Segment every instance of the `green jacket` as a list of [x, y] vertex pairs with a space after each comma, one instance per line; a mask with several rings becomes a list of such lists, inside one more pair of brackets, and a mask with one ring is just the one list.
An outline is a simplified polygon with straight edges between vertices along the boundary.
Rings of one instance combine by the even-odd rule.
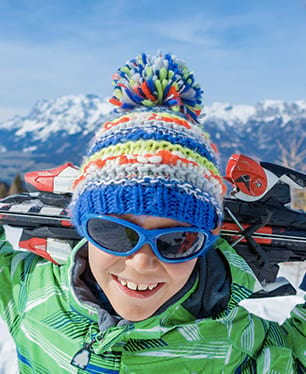
[[186, 300], [192, 297], [199, 287], [200, 279], [196, 278], [187, 292], [165, 310], [144, 321], [134, 323], [120, 319], [114, 323], [95, 303], [94, 298], [87, 296], [81, 281], [75, 286], [72, 282], [77, 273], [82, 271], [82, 263], [77, 265], [76, 259], [84, 245], [84, 241], [78, 244], [65, 265], [57, 266], [31, 253], [13, 251], [8, 242], [0, 241], [0, 312], [7, 324], [16, 343], [20, 373], [54, 374], [59, 373], [168, 373], [274, 373], [305, 373], [306, 360], [305, 355], [305, 309], [301, 306], [296, 307], [292, 313], [292, 317], [281, 326], [276, 323], [264, 320], [251, 314], [238, 304], [241, 300], [250, 296], [258, 284], [251, 270], [244, 260], [223, 240], [219, 240], [217, 247], [228, 263], [231, 276], [230, 297], [225, 308], [214, 317], [198, 318], [185, 308]]

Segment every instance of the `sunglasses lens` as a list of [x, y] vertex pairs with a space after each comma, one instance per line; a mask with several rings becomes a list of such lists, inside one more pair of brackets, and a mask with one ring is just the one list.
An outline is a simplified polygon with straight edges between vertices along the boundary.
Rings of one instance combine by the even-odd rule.
[[125, 226], [118, 223], [106, 220], [99, 218], [93, 218], [88, 220], [87, 225], [87, 232], [90, 238], [96, 243], [104, 248], [116, 252], [121, 253], [127, 252], [135, 247], [139, 239], [137, 232]]
[[193, 232], [184, 231], [180, 232], [176, 232], [164, 234], [159, 237], [157, 241], [157, 246], [159, 251], [162, 256], [168, 259], [176, 259], [188, 257], [195, 254], [201, 250], [205, 244], [206, 240], [206, 236], [200, 232]]
[[[115, 255], [123, 254], [131, 251], [138, 245], [141, 234], [137, 232], [137, 229], [130, 228], [128, 224], [118, 222], [117, 218], [115, 222], [111, 217], [107, 218], [98, 217], [96, 218], [90, 218], [87, 222], [86, 227], [87, 235], [92, 242], [102, 249], [112, 252]], [[164, 233], [153, 234], [153, 238], [147, 238], [149, 243], [154, 247], [154, 242], [161, 257], [170, 261], [173, 260], [175, 262], [184, 259], [188, 260], [189, 257], [196, 255], [203, 249], [207, 241], [207, 236], [205, 233], [196, 231], [185, 231], [178, 229]]]

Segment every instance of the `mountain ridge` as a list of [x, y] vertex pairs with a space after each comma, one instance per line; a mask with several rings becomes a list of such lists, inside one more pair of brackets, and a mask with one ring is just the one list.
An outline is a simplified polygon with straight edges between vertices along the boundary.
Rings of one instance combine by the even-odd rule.
[[[102, 99], [94, 94], [62, 96], [52, 100], [41, 100], [36, 103], [27, 115], [14, 117], [7, 121], [0, 123], [0, 170], [1, 180], [8, 182], [18, 173], [53, 167], [68, 161], [80, 164], [82, 156], [86, 151], [89, 142], [100, 124], [112, 118], [112, 112], [114, 108], [106, 99]], [[223, 167], [232, 153], [244, 153], [263, 160], [273, 162], [294, 162], [294, 151], [290, 156], [288, 151], [289, 147], [296, 147], [295, 153], [301, 154], [306, 148], [306, 101], [302, 100], [291, 102], [280, 100], [264, 100], [254, 105], [234, 105], [226, 103], [214, 103], [205, 107], [200, 121], [220, 150]], [[306, 164], [306, 154], [298, 163], [290, 166], [301, 168]]]

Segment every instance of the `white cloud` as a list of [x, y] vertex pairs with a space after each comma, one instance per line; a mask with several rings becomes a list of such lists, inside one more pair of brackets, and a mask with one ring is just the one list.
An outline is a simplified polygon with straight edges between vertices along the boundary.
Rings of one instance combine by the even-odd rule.
[[200, 17], [190, 18], [191, 19], [175, 20], [162, 22], [158, 22], [152, 25], [161, 36], [180, 42], [195, 44], [207, 47], [209, 48], [218, 46], [218, 40], [214, 37], [210, 36], [209, 31], [211, 27], [210, 22], [206, 21]]

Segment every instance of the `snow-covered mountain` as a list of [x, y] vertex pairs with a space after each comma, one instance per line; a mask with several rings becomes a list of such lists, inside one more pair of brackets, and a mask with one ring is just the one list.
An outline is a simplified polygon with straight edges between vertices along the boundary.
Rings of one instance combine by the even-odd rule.
[[33, 141], [46, 142], [50, 136], [63, 131], [70, 135], [82, 132], [85, 135], [95, 130], [98, 121], [102, 119], [111, 112], [113, 106], [107, 102], [94, 95], [78, 95], [76, 96], [70, 95], [51, 100], [41, 100], [36, 103], [28, 115], [22, 117], [18, 115], [6, 122], [0, 124], [0, 129], [15, 130], [15, 134], [19, 139], [23, 139], [30, 135]]
[[[112, 116], [113, 105], [95, 95], [70, 95], [51, 100], [44, 100], [37, 102], [27, 116], [16, 116], [10, 120], [0, 124], [0, 170], [1, 180], [9, 181], [18, 173], [52, 167], [68, 161], [79, 164], [91, 138], [99, 125]], [[213, 140], [218, 146], [222, 156], [224, 165], [231, 154], [237, 152], [244, 153], [268, 161], [281, 161], [281, 155], [292, 146], [301, 149], [306, 149], [306, 101], [301, 100], [292, 102], [265, 100], [253, 106], [245, 105], [232, 105], [221, 103], [215, 103], [204, 108], [204, 115], [200, 118]], [[306, 163], [305, 156], [301, 161], [301, 165]]]
[[299, 169], [305, 169], [306, 159], [305, 148], [306, 150], [306, 101], [302, 100], [292, 102], [288, 102], [277, 100], [266, 100], [256, 104], [255, 106], [241, 105], [228, 105], [216, 103], [206, 108], [206, 115], [204, 118], [205, 127], [220, 150], [224, 165], [232, 153], [242, 153], [266, 161], [280, 163], [288, 162], [289, 166]]

